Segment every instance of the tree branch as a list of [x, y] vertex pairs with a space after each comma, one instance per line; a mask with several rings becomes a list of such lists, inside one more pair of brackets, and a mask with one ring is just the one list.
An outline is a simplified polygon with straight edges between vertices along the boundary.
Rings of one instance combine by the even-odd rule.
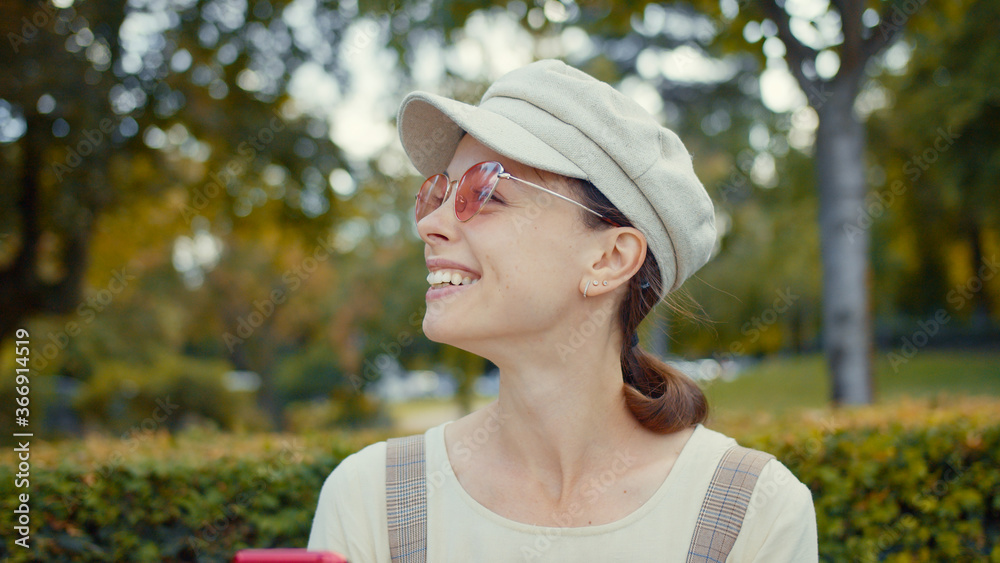
[[874, 56], [897, 39], [904, 29], [910, 15], [903, 12], [893, 3], [889, 3], [879, 15], [879, 25], [863, 43], [862, 50], [867, 59]]
[[840, 72], [855, 74], [855, 70], [867, 63], [868, 57], [864, 54], [863, 41], [863, 27], [862, 16], [864, 5], [862, 0], [840, 0], [835, 4], [840, 13], [843, 38], [843, 43], [840, 54]]
[[60, 257], [65, 271], [64, 276], [57, 282], [53, 284], [45, 284], [39, 287], [39, 309], [44, 312], [55, 314], [66, 314], [72, 312], [81, 300], [82, 286], [88, 263], [91, 226], [87, 225], [79, 230], [66, 235], [67, 239]]
[[778, 36], [784, 44], [786, 49], [786, 58], [790, 70], [798, 82], [801, 89], [808, 93], [817, 89], [816, 81], [806, 76], [802, 69], [804, 62], [814, 63], [817, 53], [814, 49], [805, 45], [795, 38], [790, 29], [790, 16], [784, 9], [778, 6], [776, 0], [761, 0], [760, 4], [765, 14], [775, 22], [778, 28]]

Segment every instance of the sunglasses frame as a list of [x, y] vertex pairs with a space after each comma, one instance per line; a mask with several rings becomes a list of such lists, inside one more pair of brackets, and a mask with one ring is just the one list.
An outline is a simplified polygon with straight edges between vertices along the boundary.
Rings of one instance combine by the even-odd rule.
[[[415, 197], [419, 205], [424, 189], [434, 179], [439, 176], [443, 176], [447, 182], [447, 186], [441, 200], [441, 205], [427, 212], [424, 217], [432, 213], [447, 201], [451, 194], [453, 187], [462, 182], [471, 171], [483, 165], [490, 165], [495, 164], [500, 170], [489, 189], [488, 193], [474, 213], [464, 220], [459, 217], [457, 206], [457, 194], [456, 202], [453, 206], [456, 218], [461, 222], [466, 222], [475, 217], [492, 197], [500, 179], [512, 180], [539, 190], [576, 205], [615, 227], [622, 226], [596, 211], [575, 200], [532, 182], [518, 178], [505, 171], [503, 165], [496, 161], [484, 161], [470, 167], [458, 180], [450, 180], [446, 172], [433, 175], [425, 179], [420, 189]], [[418, 223], [422, 218], [417, 215], [419, 210], [415, 208], [415, 216]]]

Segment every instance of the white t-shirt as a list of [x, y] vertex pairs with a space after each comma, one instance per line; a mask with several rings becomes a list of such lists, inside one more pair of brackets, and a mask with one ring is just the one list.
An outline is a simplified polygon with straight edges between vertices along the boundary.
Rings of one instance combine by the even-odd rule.
[[[660, 487], [644, 505], [618, 521], [594, 526], [565, 528], [536, 526], [509, 520], [482, 506], [465, 491], [454, 474], [447, 455], [443, 424], [425, 432], [425, 450], [428, 481], [427, 520], [427, 559], [428, 563], [484, 561], [562, 561], [685, 562], [705, 491], [724, 452], [736, 441], [699, 424]], [[309, 550], [327, 550], [343, 554], [351, 563], [390, 562], [385, 497], [386, 443], [379, 441], [348, 457], [332, 472], [322, 488], [308, 544]], [[818, 561], [816, 520], [811, 492], [780, 462], [772, 459], [764, 466], [754, 490], [743, 526], [727, 561], [731, 563], [809, 563]]]

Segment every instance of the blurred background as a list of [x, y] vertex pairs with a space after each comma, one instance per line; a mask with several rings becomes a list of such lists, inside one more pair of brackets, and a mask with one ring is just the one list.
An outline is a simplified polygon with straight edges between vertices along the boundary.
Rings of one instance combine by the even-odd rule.
[[[4, 429], [32, 431], [32, 483], [40, 543], [22, 560], [226, 560], [238, 546], [304, 545], [319, 485], [342, 456], [386, 435], [417, 432], [490, 401], [499, 386], [494, 365], [421, 335], [426, 271], [413, 217], [413, 197], [421, 182], [395, 135], [395, 113], [404, 94], [420, 88], [475, 104], [493, 79], [532, 60], [557, 57], [617, 87], [682, 137], [716, 206], [719, 236], [712, 260], [641, 327], [642, 344], [703, 384], [715, 412], [710, 425], [777, 454], [815, 493], [824, 561], [1000, 561], [1000, 458], [1000, 64], [1000, 0], [712, 0], [666, 3], [556, 0], [347, 2], [303, 0], [0, 0], [0, 419]], [[27, 429], [15, 420], [16, 340], [30, 347], [30, 414]], [[267, 463], [268, 481], [253, 477]]]
[[[672, 301], [704, 318], [694, 322], [665, 304], [644, 326], [642, 343], [705, 384], [716, 403], [763, 409], [869, 403], [879, 398], [946, 391], [994, 394], [1000, 391], [1000, 281], [995, 278], [1000, 242], [1000, 156], [999, 1], [712, 1], [673, 4], [549, 1], [484, 4], [464, 2], [339, 3], [302, 0], [3, 1], [0, 77], [0, 327], [4, 374], [13, 374], [15, 329], [28, 329], [33, 367], [31, 425], [45, 439], [122, 432], [141, 423], [165, 397], [178, 406], [161, 426], [174, 431], [191, 425], [238, 431], [401, 425], [415, 429], [458, 414], [497, 392], [494, 366], [421, 336], [425, 269], [411, 207], [420, 182], [395, 136], [394, 114], [405, 93], [420, 88], [474, 103], [497, 76], [539, 58], [560, 58], [620, 88], [683, 138], [717, 207], [719, 237], [714, 258]], [[13, 378], [3, 376], [2, 405], [13, 402]], [[3, 408], [0, 417], [10, 427], [13, 409]]]

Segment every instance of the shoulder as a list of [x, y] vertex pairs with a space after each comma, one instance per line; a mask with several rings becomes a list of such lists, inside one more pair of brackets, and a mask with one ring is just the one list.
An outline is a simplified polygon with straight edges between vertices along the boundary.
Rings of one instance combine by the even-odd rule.
[[801, 505], [807, 504], [811, 507], [813, 502], [811, 492], [782, 462], [776, 459], [771, 459], [761, 470], [748, 511], [748, 515], [752, 515], [753, 511], [757, 509], [762, 509], [769, 504], [777, 502], [784, 503], [794, 502]]
[[704, 485], [706, 488], [715, 469], [725, 454], [730, 448], [739, 445], [735, 439], [699, 424], [695, 428], [682, 452], [690, 459], [690, 469], [697, 473], [704, 481]]
[[318, 509], [322, 510], [324, 507], [349, 505], [364, 499], [369, 499], [380, 491], [384, 492], [386, 451], [386, 442], [379, 442], [370, 445], [347, 457], [333, 469], [325, 481], [321, 489]]
[[818, 543], [815, 510], [811, 491], [781, 461], [772, 458], [764, 464], [760, 471], [746, 510], [741, 530], [734, 545], [730, 562], [814, 562], [818, 560]]
[[350, 556], [350, 560], [374, 560], [379, 538], [385, 525], [385, 462], [386, 442], [379, 442], [368, 446], [344, 459], [327, 477], [320, 492], [308, 545], [310, 549], [331, 550]]
[[[756, 512], [764, 510], [775, 505], [791, 502], [800, 505], [812, 507], [812, 496], [809, 490], [784, 464], [769, 453], [758, 450], [742, 450], [757, 458], [744, 460], [743, 467], [749, 466], [754, 460], [759, 469], [750, 502], [747, 511], [747, 519], [753, 518]], [[699, 426], [692, 437], [692, 441], [697, 440], [695, 446], [700, 451], [701, 463], [706, 465], [711, 463], [713, 470], [718, 467], [726, 453], [735, 446], [740, 446], [736, 440], [718, 432]], [[730, 457], [730, 462], [734, 464], [739, 460]]]
[[719, 458], [732, 446], [738, 445], [736, 440], [717, 431], [711, 429], [701, 424], [695, 425], [695, 430], [691, 437], [691, 441], [692, 445], [706, 453], [710, 452], [717, 453]]
[[324, 489], [345, 485], [358, 484], [364, 482], [376, 482], [377, 472], [382, 474], [381, 480], [384, 484], [386, 453], [386, 442], [382, 441], [367, 446], [361, 450], [345, 458], [331, 473], [324, 484]]
[[[797, 479], [788, 468], [771, 454], [763, 451], [748, 449], [753, 454], [760, 456], [763, 463], [759, 465], [760, 469], [754, 489], [754, 499], [759, 507], [767, 499], [771, 499], [789, 494], [800, 496], [804, 493], [811, 498], [808, 488]], [[718, 466], [725, 454], [732, 448], [740, 445], [735, 439], [718, 432], [699, 425], [691, 438], [692, 444], [698, 452], [702, 464], [707, 465], [711, 463], [713, 468]]]

